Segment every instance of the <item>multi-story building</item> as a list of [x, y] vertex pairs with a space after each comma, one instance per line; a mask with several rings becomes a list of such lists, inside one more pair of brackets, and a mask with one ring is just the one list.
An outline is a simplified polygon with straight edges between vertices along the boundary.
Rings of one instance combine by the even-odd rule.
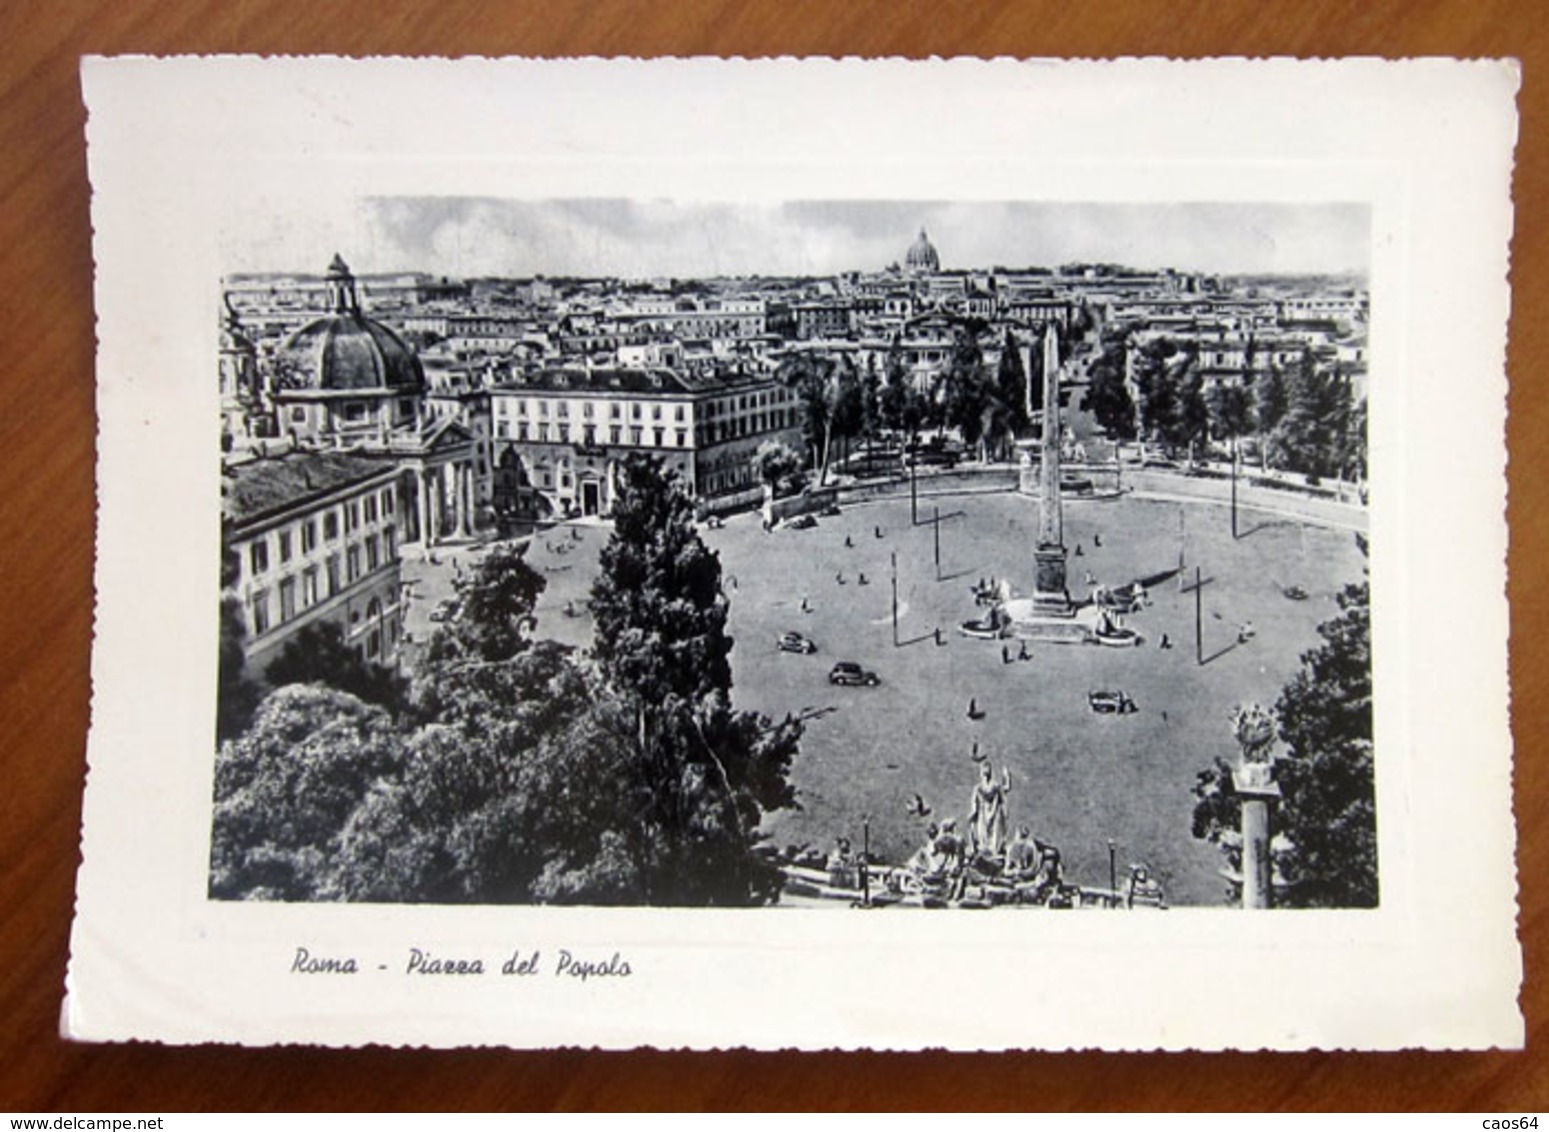
[[765, 302], [761, 299], [731, 298], [695, 300], [690, 298], [642, 300], [611, 312], [611, 319], [624, 335], [644, 333], [669, 336], [680, 340], [751, 339], [763, 336], [767, 330]]
[[797, 338], [804, 340], [823, 338], [843, 338], [848, 336], [854, 327], [855, 319], [854, 304], [849, 300], [835, 299], [796, 303], [792, 306], [795, 322], [795, 333]]
[[399, 546], [402, 528], [398, 511], [395, 468], [381, 461], [344, 453], [296, 451], [276, 456], [258, 456], [230, 462], [223, 471], [223, 541], [229, 585], [241, 603], [247, 630], [246, 655], [249, 669], [258, 676], [301, 628], [324, 621], [339, 625], [346, 643], [368, 661], [388, 664], [395, 659], [402, 634]]
[[455, 418], [436, 419], [426, 406], [427, 381], [422, 361], [394, 330], [361, 312], [352, 272], [336, 255], [326, 275], [329, 310], [292, 332], [273, 354], [265, 397], [274, 422], [272, 431], [298, 448], [346, 450], [392, 464], [398, 473], [399, 509], [405, 519], [401, 538], [429, 545], [448, 537], [469, 537], [476, 524], [477, 443], [471, 430]]
[[752, 455], [760, 443], [774, 438], [799, 450], [800, 434], [797, 395], [769, 377], [728, 370], [688, 373], [655, 366], [543, 370], [490, 390], [496, 515], [511, 521], [554, 513], [607, 514], [612, 507], [618, 461], [638, 452], [661, 457], [691, 493], [710, 497], [753, 485]]

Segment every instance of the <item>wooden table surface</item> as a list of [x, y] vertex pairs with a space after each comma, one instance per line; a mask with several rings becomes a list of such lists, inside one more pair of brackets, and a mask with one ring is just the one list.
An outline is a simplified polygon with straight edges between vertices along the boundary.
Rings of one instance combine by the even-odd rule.
[[[1548, 635], [1545, 417], [1549, 401], [1537, 387], [1548, 361], [1549, 248], [1543, 216], [1549, 197], [1549, 8], [1539, 0], [1370, 0], [988, 3], [547, 0], [543, 3], [246, 4], [212, 0], [7, 2], [0, 5], [0, 374], [7, 404], [0, 416], [0, 574], [6, 593], [0, 609], [0, 885], [0, 1110], [671, 1108], [1394, 1109], [1532, 1110], [1549, 1104], [1544, 965], [1549, 937], [1549, 832], [1531, 816], [1549, 801], [1542, 692], [1546, 663], [1532, 643]], [[77, 59], [81, 54], [210, 52], [459, 55], [1264, 56], [1517, 56], [1523, 60], [1510, 356], [1511, 580], [1516, 781], [1529, 1048], [1525, 1053], [1353, 1055], [858, 1055], [258, 1050], [69, 1045], [56, 1037], [74, 885], [89, 698], [94, 510], [93, 272]]]

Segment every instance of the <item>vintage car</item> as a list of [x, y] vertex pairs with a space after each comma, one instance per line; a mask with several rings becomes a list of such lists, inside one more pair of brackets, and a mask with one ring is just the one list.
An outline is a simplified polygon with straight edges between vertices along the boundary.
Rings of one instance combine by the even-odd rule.
[[828, 679], [831, 684], [850, 686], [876, 686], [880, 682], [876, 672], [865, 669], [856, 662], [840, 661], [830, 671]]
[[1111, 690], [1094, 690], [1088, 694], [1089, 707], [1094, 712], [1101, 714], [1128, 714], [1138, 711], [1138, 707], [1126, 692]]
[[817, 647], [811, 639], [798, 632], [789, 631], [781, 634], [777, 640], [777, 647], [780, 651], [807, 654], [816, 653]]
[[811, 514], [801, 514], [785, 521], [783, 525], [789, 529], [803, 530], [813, 528], [817, 526], [817, 521]]
[[457, 614], [460, 608], [459, 600], [449, 598], [441, 601], [429, 615], [431, 621], [439, 623], [453, 619]]

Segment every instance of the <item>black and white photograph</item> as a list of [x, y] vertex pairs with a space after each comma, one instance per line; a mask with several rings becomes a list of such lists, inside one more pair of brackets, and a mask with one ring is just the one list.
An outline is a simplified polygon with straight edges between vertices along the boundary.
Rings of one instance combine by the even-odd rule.
[[1379, 901], [1366, 551], [1369, 209], [1363, 204], [794, 201], [759, 207], [657, 200], [365, 199], [333, 252], [306, 220], [256, 217], [226, 242], [242, 263], [219, 279], [223, 582], [210, 897], [225, 900], [975, 909], [1374, 908]]
[[191, 59], [88, 59], [83, 67], [96, 274], [98, 519], [91, 728], [64, 1032], [88, 1040], [457, 1047], [926, 1050], [1478, 1049], [1522, 1043], [1506, 658], [1505, 357], [1516, 70], [1495, 62]]

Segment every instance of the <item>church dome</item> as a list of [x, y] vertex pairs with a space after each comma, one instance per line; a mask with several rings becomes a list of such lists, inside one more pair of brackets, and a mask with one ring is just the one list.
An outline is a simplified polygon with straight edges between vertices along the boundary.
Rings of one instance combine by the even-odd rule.
[[922, 228], [917, 239], [908, 250], [906, 257], [906, 266], [912, 272], [939, 272], [939, 257], [935, 248], [928, 239], [925, 229]]
[[289, 336], [276, 353], [276, 382], [281, 389], [315, 390], [324, 392], [347, 391], [421, 390], [425, 385], [422, 365], [412, 349], [392, 329], [360, 313], [354, 278], [338, 254], [326, 273], [331, 314], [310, 322]]

